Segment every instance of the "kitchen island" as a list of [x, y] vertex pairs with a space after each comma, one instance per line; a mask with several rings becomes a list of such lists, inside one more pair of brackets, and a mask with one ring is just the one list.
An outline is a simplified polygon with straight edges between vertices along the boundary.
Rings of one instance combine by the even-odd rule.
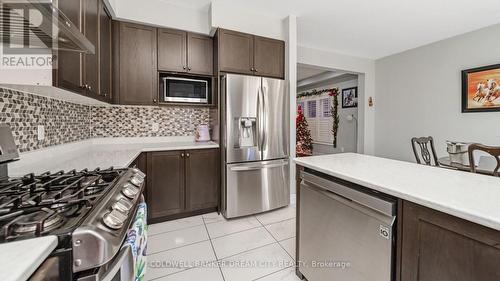
[[[500, 280], [500, 226], [500, 178], [469, 173], [352, 153], [307, 157], [294, 159], [300, 170], [308, 171], [332, 181], [343, 181], [370, 192], [394, 198], [397, 202], [397, 220], [395, 224], [395, 248], [393, 269], [394, 279], [404, 281], [435, 280], [443, 281], [452, 280]], [[301, 202], [300, 195], [301, 189], [298, 184], [297, 193], [297, 235], [300, 236], [300, 214]], [[301, 246], [297, 245], [297, 260], [300, 255]]]

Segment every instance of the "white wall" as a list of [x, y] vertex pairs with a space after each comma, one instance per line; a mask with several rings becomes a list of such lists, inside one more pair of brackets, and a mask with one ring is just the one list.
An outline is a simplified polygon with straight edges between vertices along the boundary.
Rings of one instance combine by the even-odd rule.
[[[375, 96], [375, 64], [374, 60], [355, 57], [336, 53], [331, 51], [308, 48], [299, 46], [297, 61], [301, 64], [328, 69], [341, 70], [358, 74], [358, 93], [359, 91], [358, 112], [359, 125], [358, 132], [358, 152], [369, 154], [374, 154], [374, 109], [378, 105]], [[375, 107], [368, 107], [368, 97], [373, 97], [375, 101]]]
[[223, 28], [252, 34], [267, 37], [283, 40], [287, 40], [289, 34], [288, 33], [287, 19], [283, 19], [261, 15], [250, 13], [241, 9], [241, 7], [229, 1], [224, 1], [216, 0], [212, 2], [211, 9], [210, 23], [212, 28], [222, 27]]
[[487, 65], [500, 63], [500, 54], [497, 49], [500, 44], [500, 24], [483, 29], [381, 59], [376, 62], [377, 77], [376, 82], [377, 91], [376, 110], [376, 128], [375, 155], [403, 160], [414, 161], [410, 145], [410, 138], [414, 136], [434, 136], [438, 155], [446, 155], [445, 140], [454, 140], [470, 142], [478, 142], [494, 145], [500, 145], [500, 112], [486, 113], [461, 113], [461, 70]]
[[[313, 143], [313, 155], [328, 154], [347, 152], [357, 152], [356, 137], [356, 127], [355, 120], [348, 121], [345, 116], [353, 114], [357, 119], [358, 115], [358, 108], [342, 108], [341, 97], [339, 97], [339, 105], [338, 109], [339, 115], [339, 126], [337, 138], [337, 148], [333, 148], [333, 144], [331, 142], [326, 144], [322, 143]], [[326, 85], [314, 88], [318, 90], [333, 88], [338, 88], [340, 94], [343, 88], [358, 87], [358, 80], [356, 79]], [[298, 101], [306, 101], [312, 99], [308, 97], [298, 99]], [[324, 97], [329, 96], [325, 92]], [[309, 92], [311, 89], [308, 89]]]
[[182, 7], [170, 4], [166, 1], [156, 0], [139, 1], [133, 0], [119, 0], [115, 1], [110, 1], [111, 6], [113, 6], [117, 19], [141, 23], [190, 31], [196, 33], [209, 34], [210, 31], [208, 7], [206, 10], [199, 10], [186, 7]]

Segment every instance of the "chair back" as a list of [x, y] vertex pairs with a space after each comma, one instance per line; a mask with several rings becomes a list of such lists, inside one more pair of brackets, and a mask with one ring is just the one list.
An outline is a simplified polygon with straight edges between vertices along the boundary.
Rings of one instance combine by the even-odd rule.
[[[423, 164], [431, 166], [439, 166], [439, 164], [436, 153], [434, 145], [433, 138], [429, 136], [430, 137], [413, 137], [411, 140], [412, 147], [416, 160], [417, 164]], [[418, 145], [418, 150], [416, 149]]]
[[471, 172], [476, 173], [476, 168], [474, 158], [474, 151], [482, 151], [492, 156], [496, 159], [497, 164], [493, 171], [492, 172], [494, 176], [500, 176], [500, 147], [487, 146], [485, 145], [474, 143], [476, 144], [473, 144], [469, 145], [468, 150], [469, 160], [471, 171]]

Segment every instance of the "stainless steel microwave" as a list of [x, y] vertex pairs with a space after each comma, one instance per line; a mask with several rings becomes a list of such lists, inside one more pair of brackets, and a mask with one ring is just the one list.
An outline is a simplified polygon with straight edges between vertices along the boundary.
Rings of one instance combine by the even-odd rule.
[[199, 79], [167, 76], [162, 78], [163, 80], [163, 86], [164, 100], [167, 102], [176, 102], [199, 103], [208, 103], [209, 95], [209, 79]]

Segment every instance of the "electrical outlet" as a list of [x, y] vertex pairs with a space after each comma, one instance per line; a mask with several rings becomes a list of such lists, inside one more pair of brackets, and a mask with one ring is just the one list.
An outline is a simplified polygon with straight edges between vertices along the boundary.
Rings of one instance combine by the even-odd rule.
[[45, 126], [43, 125], [38, 125], [37, 128], [37, 139], [40, 141], [45, 139]]
[[158, 132], [159, 130], [159, 123], [153, 122], [152, 127], [152, 131], [154, 132]]

